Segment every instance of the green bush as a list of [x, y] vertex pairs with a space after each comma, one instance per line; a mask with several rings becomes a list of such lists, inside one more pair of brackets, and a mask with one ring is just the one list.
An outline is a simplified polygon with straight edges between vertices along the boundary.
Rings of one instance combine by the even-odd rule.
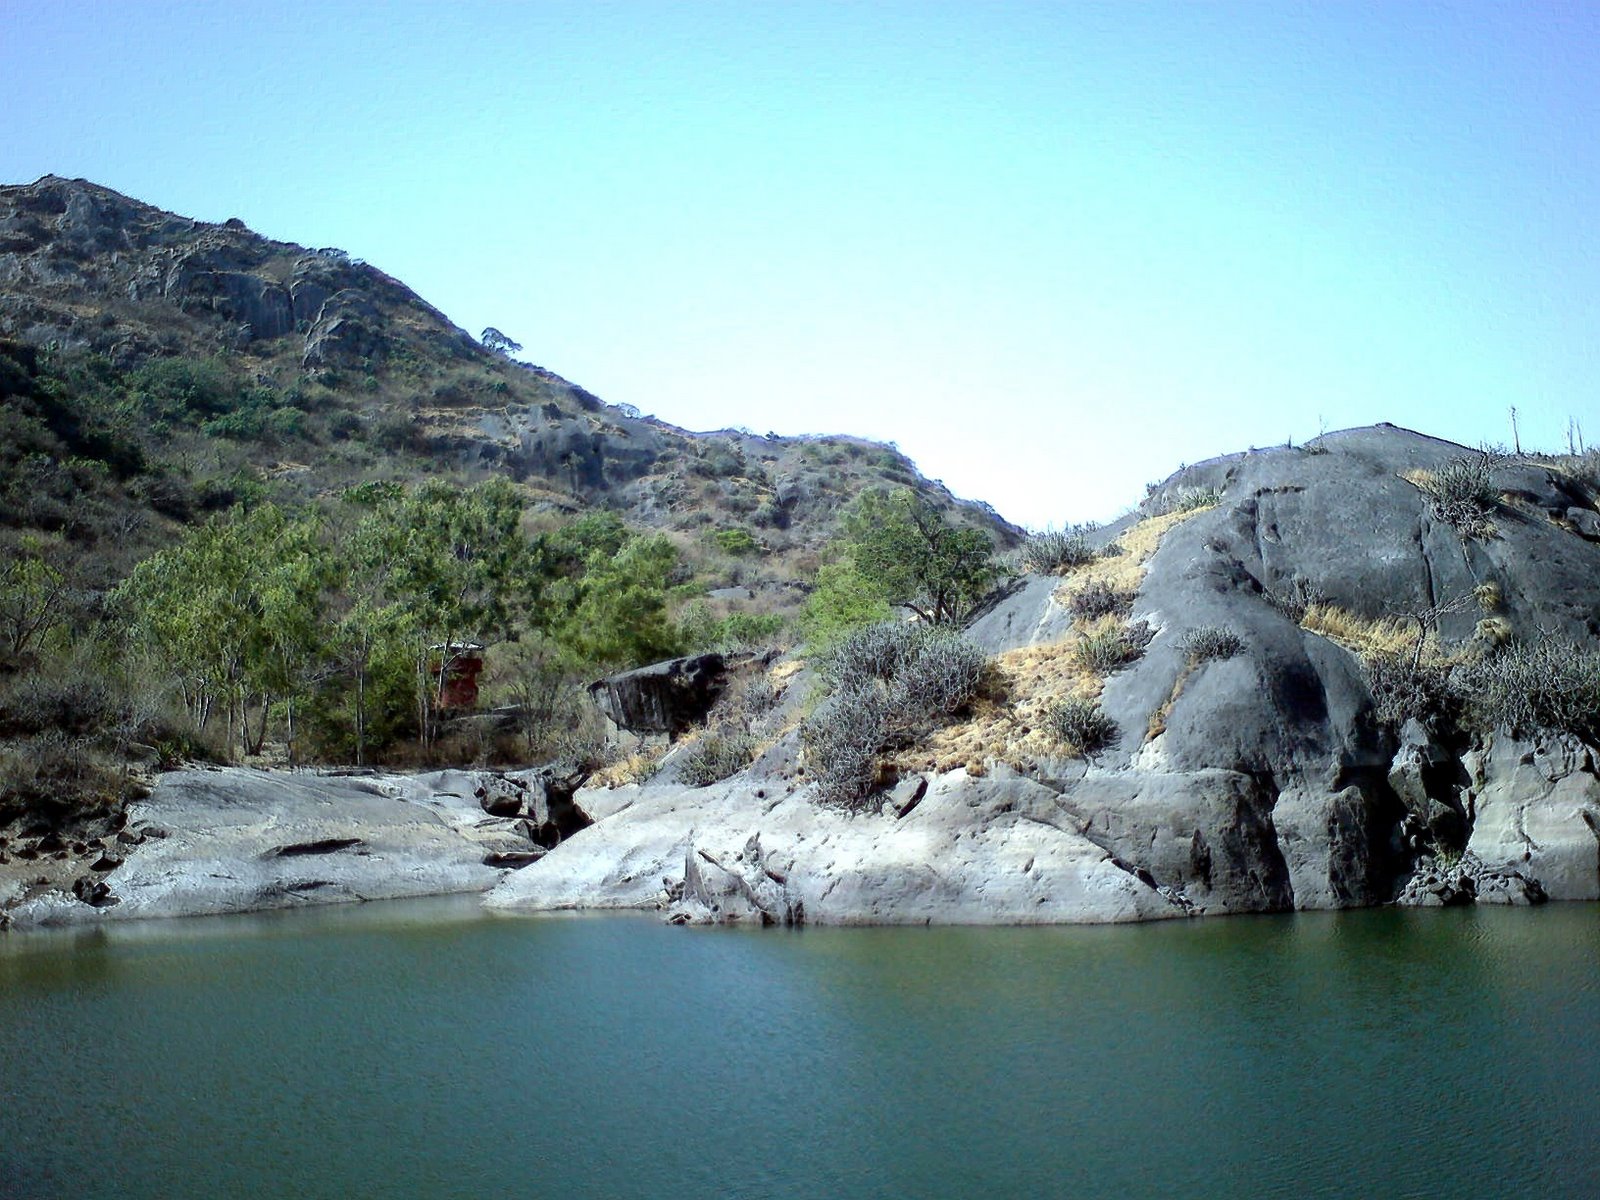
[[1042, 724], [1045, 733], [1068, 753], [1069, 757], [1092, 758], [1115, 742], [1118, 732], [1116, 724], [1095, 702], [1074, 698], [1060, 701], [1046, 711]]
[[732, 527], [719, 530], [712, 536], [719, 549], [728, 554], [741, 557], [758, 553], [762, 548], [760, 543], [748, 530], [741, 527]]

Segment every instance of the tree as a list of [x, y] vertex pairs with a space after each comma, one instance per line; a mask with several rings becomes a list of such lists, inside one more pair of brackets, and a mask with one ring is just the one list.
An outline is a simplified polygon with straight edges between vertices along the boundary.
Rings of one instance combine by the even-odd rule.
[[[172, 673], [192, 719], [204, 729], [219, 702], [223, 705], [230, 744], [237, 730], [243, 750], [259, 754], [265, 738], [268, 712], [275, 701], [292, 702], [305, 689], [320, 653], [323, 597], [331, 561], [314, 519], [292, 517], [270, 503], [248, 512], [238, 509], [188, 531], [180, 542], [143, 560], [113, 595], [113, 603], [127, 613], [134, 634], [155, 652]], [[259, 705], [259, 721], [252, 736], [250, 714], [251, 703]]]
[[908, 609], [927, 622], [946, 624], [960, 622], [997, 580], [992, 539], [982, 531], [955, 525], [928, 501], [907, 488], [889, 492], [877, 490], [863, 494], [844, 518], [843, 556], [871, 592], [890, 605]]
[[50, 548], [38, 537], [26, 535], [14, 544], [3, 548], [3, 559], [0, 563], [0, 652], [14, 659], [23, 655], [35, 641], [66, 619], [68, 614], [65, 604], [68, 586], [66, 576], [57, 564]]
[[383, 485], [353, 490], [346, 498], [369, 508], [353, 536], [350, 564], [356, 575], [349, 587], [360, 598], [351, 608], [348, 631], [349, 662], [359, 664], [385, 640], [398, 638], [408, 644], [414, 670], [419, 739], [427, 746], [434, 738], [437, 714], [456, 649], [469, 641], [501, 639], [511, 632], [520, 611], [536, 606], [544, 581], [537, 548], [520, 532], [521, 498], [515, 486], [502, 478], [464, 489], [443, 481], [430, 481], [409, 492]]
[[481, 343], [488, 349], [504, 356], [510, 357], [522, 351], [523, 346], [494, 327], [486, 327], [480, 337]]

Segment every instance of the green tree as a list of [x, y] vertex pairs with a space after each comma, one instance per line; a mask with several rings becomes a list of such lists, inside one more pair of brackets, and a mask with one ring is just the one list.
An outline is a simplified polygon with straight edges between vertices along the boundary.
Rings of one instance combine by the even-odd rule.
[[877, 490], [863, 494], [844, 517], [843, 555], [869, 590], [889, 605], [906, 608], [925, 620], [937, 623], [958, 623], [989, 590], [999, 575], [993, 561], [993, 542], [985, 532], [952, 524], [940, 510], [908, 488], [889, 492]]
[[[407, 645], [414, 675], [419, 737], [425, 747], [435, 740], [438, 710], [450, 667], [465, 643], [504, 639], [512, 630], [519, 615], [537, 605], [543, 581], [539, 549], [520, 532], [521, 498], [515, 486], [498, 478], [465, 490], [443, 481], [430, 481], [409, 492], [376, 484], [348, 493], [346, 498], [368, 510], [353, 535], [346, 588], [353, 597], [343, 624], [344, 646], [360, 689], [372, 662], [397, 641]], [[358, 724], [364, 721], [361, 700], [357, 700]]]
[[3, 548], [3, 559], [0, 563], [0, 650], [13, 659], [25, 654], [34, 643], [66, 619], [67, 579], [47, 544], [37, 536], [25, 535], [12, 545]]
[[581, 575], [558, 594], [559, 606], [553, 628], [560, 641], [586, 662], [600, 669], [627, 668], [682, 653], [684, 639], [670, 618], [667, 585], [679, 562], [676, 547], [663, 535], [633, 536], [612, 555], [600, 547], [590, 552]]
[[[308, 684], [320, 652], [322, 603], [330, 561], [315, 519], [294, 518], [270, 503], [248, 512], [237, 510], [189, 530], [179, 542], [143, 560], [113, 595], [113, 605], [125, 612], [135, 638], [144, 642], [168, 668], [195, 724], [205, 729], [220, 703], [226, 720], [229, 745], [237, 734], [245, 752], [259, 753], [265, 738], [268, 712], [275, 701], [294, 702]], [[252, 731], [251, 705], [256, 705], [259, 719]]]

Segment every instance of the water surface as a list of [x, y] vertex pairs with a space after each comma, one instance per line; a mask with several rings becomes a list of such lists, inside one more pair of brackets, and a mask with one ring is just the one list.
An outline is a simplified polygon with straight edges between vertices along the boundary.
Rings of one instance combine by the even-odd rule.
[[1375, 1196], [1595, 1195], [1600, 1186], [1595, 1107], [1600, 1085], [1600, 907], [1556, 904], [1541, 910], [1378, 911], [1092, 928], [746, 931], [672, 929], [647, 918], [485, 919], [470, 901], [426, 901], [0, 938], [0, 1197], [568, 1197]]

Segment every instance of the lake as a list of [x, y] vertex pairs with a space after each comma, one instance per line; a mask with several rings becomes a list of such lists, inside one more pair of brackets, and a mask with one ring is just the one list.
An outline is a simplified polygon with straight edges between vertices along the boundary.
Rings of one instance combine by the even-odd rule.
[[1123, 1196], [1240, 1197], [1577, 1196], [1600, 1192], [1600, 905], [1552, 905], [1538, 910], [1385, 910], [1083, 928], [743, 931], [665, 927], [646, 917], [484, 918], [470, 897], [0, 937], [0, 1197], [830, 1197]]

